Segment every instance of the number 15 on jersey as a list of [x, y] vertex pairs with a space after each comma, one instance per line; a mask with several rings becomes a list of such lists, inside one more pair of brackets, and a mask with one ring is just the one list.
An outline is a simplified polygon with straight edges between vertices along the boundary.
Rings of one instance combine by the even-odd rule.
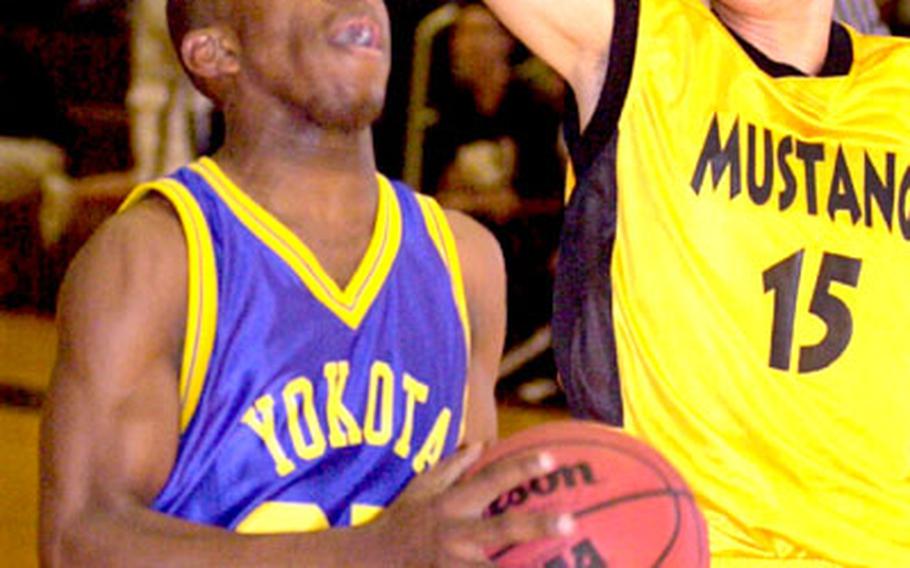
[[[824, 369], [836, 361], [848, 348], [853, 332], [853, 317], [849, 307], [843, 300], [832, 293], [831, 284], [836, 282], [854, 288], [858, 287], [862, 260], [825, 252], [815, 276], [809, 312], [822, 320], [827, 329], [824, 336], [818, 344], [799, 346], [798, 371], [804, 374]], [[797, 301], [800, 291], [802, 272], [816, 267], [804, 267], [804, 250], [801, 250], [763, 271], [764, 293], [772, 293], [774, 297], [773, 320], [771, 332], [769, 366], [775, 369], [790, 370], [792, 365], [794, 327], [796, 318], [804, 315], [797, 313]]]

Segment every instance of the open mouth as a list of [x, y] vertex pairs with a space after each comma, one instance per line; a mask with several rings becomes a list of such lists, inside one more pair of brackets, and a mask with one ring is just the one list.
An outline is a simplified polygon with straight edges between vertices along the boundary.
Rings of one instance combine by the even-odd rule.
[[357, 17], [346, 19], [333, 29], [329, 40], [335, 46], [381, 51], [383, 47], [383, 40], [380, 26], [373, 20], [367, 17]]

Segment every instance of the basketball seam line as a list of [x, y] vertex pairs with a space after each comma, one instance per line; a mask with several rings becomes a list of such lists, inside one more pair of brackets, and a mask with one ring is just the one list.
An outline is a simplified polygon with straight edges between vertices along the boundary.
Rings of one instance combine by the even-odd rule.
[[[576, 511], [571, 513], [574, 519], [578, 519], [601, 510], [635, 501], [658, 497], [671, 496], [676, 502], [680, 498], [684, 498], [694, 502], [694, 497], [688, 492], [669, 488], [667, 489], [655, 490], [631, 494], [606, 500], [590, 507]], [[513, 544], [503, 548], [491, 555], [489, 559], [497, 561], [514, 549], [519, 545]], [[665, 559], [666, 553], [662, 553], [658, 558], [655, 566], [659, 566]], [[678, 532], [679, 521], [674, 523], [673, 536]], [[672, 544], [676, 541], [674, 537], [670, 543]]]
[[[665, 457], [652, 448], [656, 455], [656, 464], [650, 460], [651, 456], [641, 456], [632, 449], [619, 444], [613, 444], [600, 440], [596, 441], [572, 436], [562, 443], [567, 444], [574, 444], [584, 446], [591, 446], [604, 447], [618, 452], [643, 465], [654, 473], [666, 486], [664, 493], [672, 496], [674, 505], [673, 509], [675, 514], [674, 527], [668, 542], [655, 562], [653, 566], [658, 568], [666, 560], [673, 548], [681, 530], [682, 511], [679, 502], [679, 496], [675, 492], [687, 495], [690, 500], [695, 501], [690, 494], [675, 489], [670, 481], [668, 474], [662, 470], [662, 466], [666, 466], [675, 472], [674, 466], [667, 461]], [[545, 441], [533, 443], [497, 457], [498, 461], [520, 453], [547, 447]], [[493, 559], [500, 558], [518, 545], [510, 545], [497, 552]]]

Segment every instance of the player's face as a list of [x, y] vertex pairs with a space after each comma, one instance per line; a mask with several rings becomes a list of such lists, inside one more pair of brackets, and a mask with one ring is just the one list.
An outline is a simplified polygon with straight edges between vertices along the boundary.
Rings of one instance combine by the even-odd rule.
[[382, 110], [390, 64], [390, 40], [388, 16], [383, 0], [235, 0], [233, 4], [241, 50], [241, 78], [255, 88], [262, 89], [280, 103], [301, 111], [306, 119], [328, 129], [355, 130], [366, 127], [378, 117]]

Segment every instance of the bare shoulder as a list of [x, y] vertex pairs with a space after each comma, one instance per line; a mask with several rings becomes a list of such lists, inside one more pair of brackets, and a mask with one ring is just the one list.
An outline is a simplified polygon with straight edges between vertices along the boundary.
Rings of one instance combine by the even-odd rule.
[[156, 281], [178, 279], [185, 274], [185, 246], [182, 228], [176, 215], [164, 199], [156, 197], [149, 197], [128, 209], [111, 217], [103, 223], [77, 254], [68, 270], [61, 297], [65, 307], [72, 293], [85, 292], [95, 296], [107, 296], [111, 301], [122, 294], [112, 294], [118, 286], [134, 287], [138, 290], [151, 287]]
[[176, 214], [165, 199], [157, 196], [149, 196], [127, 209], [108, 218], [91, 237], [81, 251], [77, 259], [92, 256], [113, 246], [128, 246], [132, 244], [143, 250], [158, 251], [183, 247], [183, 235], [181, 226]]
[[131, 347], [137, 348], [144, 343], [142, 335], [146, 336], [149, 347], [155, 339], [178, 351], [183, 332], [187, 275], [185, 245], [182, 228], [176, 215], [164, 199], [152, 196], [105, 221], [76, 256], [68, 270], [60, 294], [58, 320], [61, 336], [61, 362], [67, 363], [86, 355], [99, 356], [111, 347], [131, 340]]
[[492, 233], [486, 228], [468, 215], [459, 211], [447, 209], [445, 211], [457, 246], [468, 306], [474, 321], [479, 312], [489, 312], [490, 308], [505, 300], [505, 263], [500, 245]]
[[466, 277], [480, 268], [487, 269], [493, 269], [498, 266], [504, 273], [504, 263], [500, 246], [491, 232], [478, 222], [466, 214], [456, 210], [446, 209], [445, 212], [458, 248], [463, 270]]

